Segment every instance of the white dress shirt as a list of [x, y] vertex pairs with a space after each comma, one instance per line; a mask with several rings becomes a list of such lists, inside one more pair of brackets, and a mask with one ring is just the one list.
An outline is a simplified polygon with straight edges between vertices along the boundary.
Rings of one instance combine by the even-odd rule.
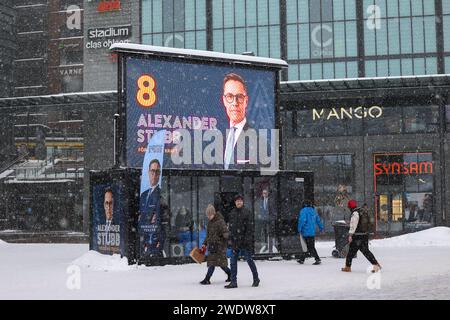
[[[228, 169], [229, 164], [234, 162], [234, 152], [233, 152], [235, 148], [240, 135], [241, 134], [246, 123], [246, 118], [245, 118], [239, 123], [233, 126], [230, 121], [230, 128], [234, 127], [235, 128], [234, 133], [234, 137], [232, 140], [228, 135], [227, 139], [225, 151], [224, 155], [224, 161], [225, 169]], [[230, 163], [228, 163], [226, 155], [228, 155], [230, 152], [232, 156]], [[233, 145], [231, 147], [231, 141], [233, 141]], [[230, 130], [229, 135], [231, 132]]]

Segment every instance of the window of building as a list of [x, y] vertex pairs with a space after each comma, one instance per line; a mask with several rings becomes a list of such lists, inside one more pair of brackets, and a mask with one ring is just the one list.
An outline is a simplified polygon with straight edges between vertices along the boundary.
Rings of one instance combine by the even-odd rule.
[[356, 62], [357, 50], [356, 9], [356, 0], [287, 0], [287, 57], [290, 69], [296, 69], [288, 74], [288, 80], [301, 80], [354, 77], [358, 75]]
[[403, 123], [402, 114], [402, 107], [387, 107], [383, 109], [383, 113], [381, 117], [375, 118], [366, 118], [364, 122], [364, 126], [365, 132], [371, 135], [394, 134], [402, 132], [402, 121]]
[[346, 207], [347, 201], [352, 198], [354, 183], [354, 168], [352, 155], [346, 154], [332, 154], [330, 155], [298, 155], [294, 157], [294, 162], [295, 170], [309, 170], [314, 172], [314, 188], [315, 204], [324, 223], [326, 232], [332, 231], [332, 222], [349, 218]]
[[33, 38], [29, 37], [19, 36], [17, 45], [20, 50], [17, 50], [17, 54], [16, 59], [26, 59], [39, 58], [43, 58], [47, 51], [48, 43], [45, 38], [43, 34], [36, 34]]
[[206, 50], [206, 13], [205, 0], [170, 0], [166, 1], [158, 0], [142, 0], [142, 43], [168, 47]]
[[445, 65], [446, 73], [450, 73], [450, 56], [449, 58], [450, 52], [450, 2], [448, 1], [443, 0], [442, 2], [443, 12], [443, 27], [444, 51], [447, 56], [446, 58], [445, 56]]
[[404, 117], [405, 133], [434, 133], [438, 132], [439, 126], [439, 106], [412, 106], [410, 107], [404, 107]]
[[364, 0], [363, 4], [364, 16], [364, 47], [366, 59], [365, 70], [367, 77], [408, 75], [419, 74], [435, 74], [437, 70], [436, 60], [437, 54], [435, 12], [434, 1], [419, 0], [415, 1], [403, 0], [382, 1], [376, 0]]
[[45, 6], [33, 6], [29, 7], [23, 8], [17, 11], [17, 15], [16, 22], [17, 33], [25, 33], [29, 32], [42, 31], [46, 29], [47, 19], [46, 13], [47, 14]]
[[20, 87], [41, 86], [45, 85], [46, 77], [42, 76], [47, 74], [47, 70], [45, 69], [44, 60], [42, 59], [38, 59], [33, 61], [22, 61], [24, 62], [16, 61], [15, 64], [15, 70], [14, 70], [16, 77], [16, 87]]
[[239, 1], [213, 0], [212, 3], [213, 50], [223, 52], [240, 54], [244, 52], [252, 52], [256, 55], [265, 57], [280, 58], [281, 53], [280, 46], [280, 14], [279, 1], [275, 0], [257, 0]]
[[147, 44], [170, 47], [206, 50], [206, 5], [205, 0], [142, 0], [142, 43]]

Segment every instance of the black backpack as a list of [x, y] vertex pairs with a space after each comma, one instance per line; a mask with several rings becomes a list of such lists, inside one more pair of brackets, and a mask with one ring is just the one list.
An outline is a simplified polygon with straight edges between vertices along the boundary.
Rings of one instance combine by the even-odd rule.
[[369, 213], [368, 211], [361, 208], [359, 208], [355, 210], [358, 211], [359, 215], [359, 220], [357, 228], [355, 232], [356, 233], [369, 233], [369, 232], [371, 229], [371, 222], [370, 218]]

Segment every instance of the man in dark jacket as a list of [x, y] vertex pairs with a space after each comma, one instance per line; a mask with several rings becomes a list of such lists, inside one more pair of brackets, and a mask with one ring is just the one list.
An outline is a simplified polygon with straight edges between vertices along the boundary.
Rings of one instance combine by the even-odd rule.
[[253, 278], [253, 287], [257, 287], [260, 282], [258, 275], [257, 269], [252, 257], [254, 228], [253, 227], [253, 221], [251, 213], [248, 209], [244, 207], [243, 196], [239, 195], [235, 197], [235, 203], [236, 207], [229, 213], [229, 222], [230, 242], [232, 250], [231, 264], [231, 282], [224, 288], [237, 288], [237, 264], [239, 256], [243, 256], [247, 262], [252, 272]]
[[372, 273], [380, 271], [381, 267], [372, 253], [369, 249], [368, 244], [368, 236], [370, 228], [370, 218], [367, 210], [363, 210], [363, 208], [358, 208], [356, 200], [349, 200], [348, 203], [348, 208], [352, 213], [349, 232], [348, 241], [350, 243], [349, 247], [349, 251], [346, 258], [346, 263], [345, 267], [341, 269], [344, 272], [351, 272], [351, 268], [352, 260], [356, 254], [359, 249], [373, 266]]

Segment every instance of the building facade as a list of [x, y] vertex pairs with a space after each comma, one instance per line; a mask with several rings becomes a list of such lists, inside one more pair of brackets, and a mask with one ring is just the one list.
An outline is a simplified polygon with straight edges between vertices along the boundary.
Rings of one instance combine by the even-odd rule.
[[3, 1], [0, 5], [0, 28], [2, 36], [2, 40], [0, 43], [0, 97], [6, 97], [11, 96], [13, 85], [13, 61], [16, 51], [16, 41], [14, 21], [15, 21], [15, 11], [13, 7], [13, 1], [7, 0], [9, 1]]
[[14, 60], [14, 96], [25, 96], [42, 95], [54, 93], [75, 92], [82, 91], [83, 73], [83, 0], [54, 0], [50, 1], [44, 0], [21, 0], [13, 2], [17, 17], [15, 26], [17, 30], [17, 44], [20, 49]]
[[315, 173], [315, 202], [330, 232], [334, 221], [350, 218], [346, 204], [349, 199], [356, 199], [360, 205], [367, 203], [373, 214], [375, 231], [380, 234], [392, 234], [415, 231], [434, 226], [448, 224], [449, 192], [448, 125], [450, 76], [425, 76], [350, 80], [310, 81], [288, 82], [283, 84], [282, 95], [282, 125], [285, 168], [292, 170], [309, 169]]

